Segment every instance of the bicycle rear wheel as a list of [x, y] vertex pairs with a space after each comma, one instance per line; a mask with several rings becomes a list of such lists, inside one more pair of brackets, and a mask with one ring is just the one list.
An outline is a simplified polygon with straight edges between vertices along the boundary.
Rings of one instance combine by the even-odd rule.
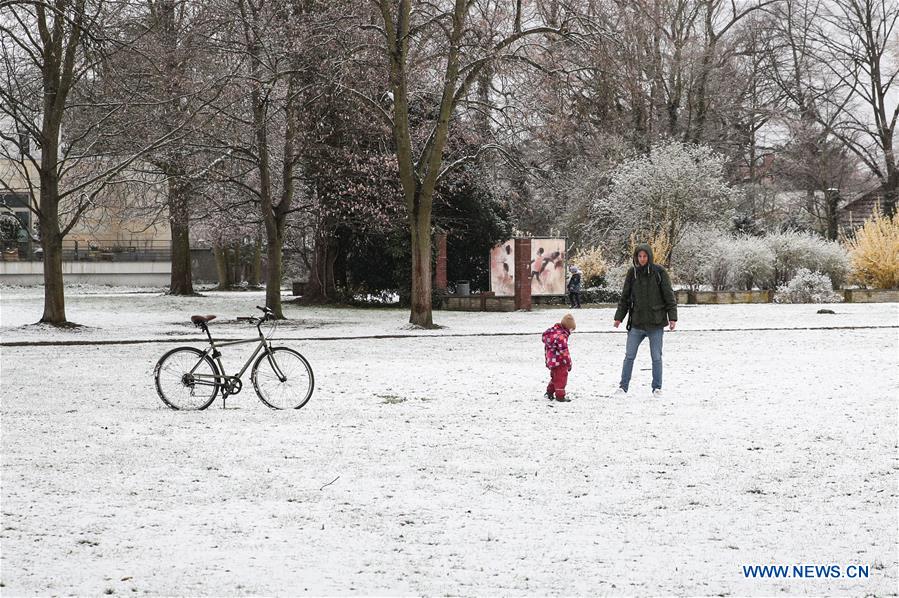
[[273, 409], [298, 409], [304, 406], [311, 397], [314, 389], [314, 378], [312, 368], [308, 362], [300, 353], [285, 347], [271, 348], [270, 353], [264, 353], [259, 356], [254, 364], [251, 377], [256, 393], [264, 404]]
[[192, 347], [180, 347], [167, 352], [156, 365], [154, 375], [157, 392], [162, 401], [169, 407], [176, 410], [202, 410], [208, 407], [215, 399], [220, 387], [218, 380], [219, 371], [212, 359], [201, 351]]

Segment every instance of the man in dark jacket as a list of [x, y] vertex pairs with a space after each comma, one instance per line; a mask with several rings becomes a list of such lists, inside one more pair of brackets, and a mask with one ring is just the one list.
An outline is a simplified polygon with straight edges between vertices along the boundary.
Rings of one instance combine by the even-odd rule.
[[614, 318], [614, 327], [619, 327], [626, 315], [628, 315], [626, 353], [622, 369], [621, 380], [616, 395], [623, 395], [627, 393], [638, 348], [644, 338], [649, 338], [652, 363], [652, 394], [656, 397], [662, 397], [662, 359], [663, 331], [666, 324], [672, 332], [677, 322], [677, 306], [669, 275], [663, 267], [653, 263], [653, 253], [649, 244], [638, 244], [635, 249], [633, 258], [634, 266], [629, 269], [626, 276], [621, 297]]

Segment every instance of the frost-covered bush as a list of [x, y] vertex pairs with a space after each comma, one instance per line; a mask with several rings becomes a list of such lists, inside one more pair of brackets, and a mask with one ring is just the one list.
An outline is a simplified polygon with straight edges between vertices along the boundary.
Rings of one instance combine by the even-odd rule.
[[691, 226], [685, 232], [679, 243], [671, 251], [671, 277], [674, 282], [684, 286], [693, 291], [697, 291], [701, 286], [709, 284], [715, 287], [715, 281], [719, 281], [724, 285], [727, 272], [723, 267], [723, 275], [718, 275], [722, 261], [718, 259], [721, 255], [721, 249], [718, 244], [727, 237], [726, 233], [716, 228], [710, 228]]
[[842, 301], [842, 297], [833, 291], [832, 281], [827, 275], [819, 272], [813, 272], [805, 268], [799, 268], [793, 278], [786, 284], [778, 286], [773, 300], [777, 303], [833, 303]]
[[740, 236], [730, 240], [726, 247], [721, 249], [726, 251], [726, 273], [725, 278], [728, 288], [738, 290], [766, 289], [771, 288], [774, 278], [774, 271], [775, 255], [763, 238], [747, 236]]
[[706, 285], [717, 291], [732, 290], [770, 289], [787, 283], [801, 267], [826, 274], [836, 286], [845, 284], [849, 269], [848, 254], [840, 244], [807, 233], [789, 232], [777, 233], [764, 237], [742, 235], [736, 236], [718, 229], [693, 226], [687, 229], [682, 239], [672, 251], [671, 266], [676, 280], [694, 290]]
[[774, 254], [775, 284], [784, 285], [792, 279], [798, 270], [811, 262], [811, 245], [808, 241], [809, 235], [793, 231], [786, 231], [765, 236], [765, 242]]
[[732, 261], [730, 255], [730, 251], [733, 238], [729, 235], [723, 235], [714, 240], [709, 249], [707, 255], [704, 256], [705, 264], [703, 271], [703, 276], [707, 284], [711, 286], [713, 290], [717, 291], [726, 290], [730, 288]]
[[849, 269], [848, 257], [845, 251], [838, 243], [824, 239], [813, 234], [788, 231], [765, 236], [765, 242], [774, 254], [774, 284], [782, 285], [793, 279], [800, 268], [826, 273], [835, 284], [841, 285], [845, 282]]
[[591, 207], [587, 228], [600, 238], [591, 239], [593, 243], [612, 243], [614, 247], [624, 249], [633, 233], [644, 238], [653, 237], [664, 230], [672, 247], [678, 244], [687, 226], [692, 223], [711, 223], [728, 220], [734, 192], [726, 183], [722, 157], [706, 146], [669, 141], [663, 141], [653, 145], [648, 153], [622, 161], [609, 175], [611, 186], [608, 192], [597, 197]]
[[605, 277], [605, 284], [602, 288], [609, 291], [621, 292], [628, 270], [633, 265], [629, 260], [616, 266], [610, 267], [607, 269]]
[[817, 239], [817, 247], [814, 252], [814, 265], [811, 269], [826, 274], [830, 278], [835, 289], [843, 287], [847, 282], [851, 268], [850, 255], [840, 243], [823, 239]]

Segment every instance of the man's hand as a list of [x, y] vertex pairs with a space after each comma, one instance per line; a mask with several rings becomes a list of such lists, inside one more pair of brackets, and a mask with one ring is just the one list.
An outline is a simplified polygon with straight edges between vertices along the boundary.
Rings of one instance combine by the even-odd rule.
[[614, 327], [617, 328], [620, 326], [621, 322], [621, 320], [615, 320], [614, 323]]
[[669, 324], [669, 329], [670, 331], [674, 331], [676, 326], [677, 321], [670, 321]]

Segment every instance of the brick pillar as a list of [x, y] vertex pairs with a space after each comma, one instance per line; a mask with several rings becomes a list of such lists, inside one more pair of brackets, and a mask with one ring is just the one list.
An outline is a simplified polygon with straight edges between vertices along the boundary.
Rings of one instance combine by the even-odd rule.
[[436, 236], [437, 246], [437, 256], [435, 276], [435, 287], [440, 290], [447, 290], [447, 237], [446, 233], [440, 233]]
[[530, 260], [531, 262], [531, 239], [523, 239], [517, 238], [514, 245], [515, 265], [514, 271], [515, 305], [515, 310], [530, 310], [532, 306], [531, 291]]

